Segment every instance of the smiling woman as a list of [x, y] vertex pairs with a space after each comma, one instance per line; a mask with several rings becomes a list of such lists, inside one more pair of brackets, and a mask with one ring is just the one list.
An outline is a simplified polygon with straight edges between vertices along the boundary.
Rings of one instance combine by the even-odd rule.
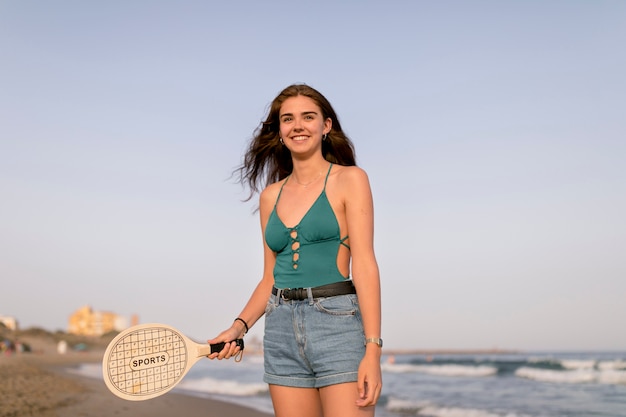
[[[373, 204], [369, 181], [365, 172], [355, 165], [353, 145], [343, 132], [332, 106], [319, 92], [305, 85], [292, 85], [283, 90], [272, 103], [268, 116], [254, 136], [239, 172], [241, 182], [251, 188], [251, 196], [264, 186], [260, 199], [261, 227], [265, 242], [263, 275], [247, 304], [231, 327], [208, 343], [228, 342], [240, 337], [265, 314], [264, 354], [264, 380], [268, 383], [276, 416], [372, 416], [382, 388], [380, 361], [382, 343], [380, 287], [378, 267], [373, 248]], [[238, 353], [238, 347], [228, 343], [221, 352], [210, 355], [212, 359], [230, 358]]]

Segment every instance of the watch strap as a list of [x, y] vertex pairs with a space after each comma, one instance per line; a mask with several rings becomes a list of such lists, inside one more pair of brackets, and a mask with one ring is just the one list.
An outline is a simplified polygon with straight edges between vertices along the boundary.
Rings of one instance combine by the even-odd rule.
[[365, 341], [365, 345], [367, 345], [367, 343], [374, 343], [378, 345], [378, 346], [382, 348], [383, 346], [383, 342], [382, 338], [366, 338]]

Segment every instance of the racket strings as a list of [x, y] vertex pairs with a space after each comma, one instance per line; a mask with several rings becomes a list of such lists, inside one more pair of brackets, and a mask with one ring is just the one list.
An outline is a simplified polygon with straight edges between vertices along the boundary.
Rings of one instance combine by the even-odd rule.
[[168, 329], [159, 328], [136, 331], [121, 339], [112, 350], [109, 363], [109, 376], [113, 384], [121, 393], [132, 395], [147, 395], [169, 389], [182, 375], [186, 367], [187, 359], [186, 348], [181, 336]]

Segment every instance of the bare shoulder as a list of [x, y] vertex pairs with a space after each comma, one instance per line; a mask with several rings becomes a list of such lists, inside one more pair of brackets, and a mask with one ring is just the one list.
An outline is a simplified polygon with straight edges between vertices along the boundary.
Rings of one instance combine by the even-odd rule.
[[281, 187], [285, 180], [281, 180], [268, 186], [260, 193], [259, 200], [259, 207], [262, 209], [268, 205], [272, 207], [277, 198]]
[[341, 186], [351, 188], [356, 187], [369, 186], [369, 180], [366, 171], [361, 168], [357, 166], [340, 166], [337, 172], [337, 179]]

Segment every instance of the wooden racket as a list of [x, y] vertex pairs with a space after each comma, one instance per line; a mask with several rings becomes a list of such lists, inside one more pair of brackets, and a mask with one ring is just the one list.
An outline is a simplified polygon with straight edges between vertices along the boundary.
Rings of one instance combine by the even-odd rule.
[[[103, 375], [106, 386], [115, 395], [126, 400], [137, 401], [150, 399], [164, 394], [178, 384], [196, 362], [212, 353], [221, 351], [226, 343], [210, 344], [200, 344], [190, 339], [171, 326], [156, 323], [133, 326], [123, 331], [114, 338], [107, 347], [103, 359]], [[234, 341], [243, 351], [244, 347], [243, 338]]]

